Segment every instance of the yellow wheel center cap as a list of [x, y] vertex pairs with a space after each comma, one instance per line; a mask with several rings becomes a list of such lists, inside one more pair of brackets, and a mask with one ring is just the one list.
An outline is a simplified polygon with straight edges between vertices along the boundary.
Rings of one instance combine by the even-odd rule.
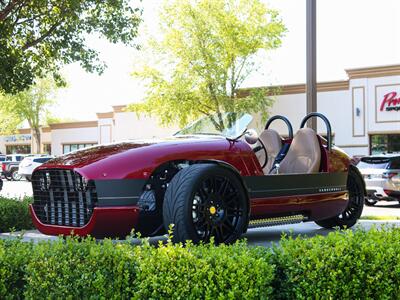
[[216, 212], [216, 208], [213, 206], [212, 205], [209, 209], [210, 212], [213, 216]]

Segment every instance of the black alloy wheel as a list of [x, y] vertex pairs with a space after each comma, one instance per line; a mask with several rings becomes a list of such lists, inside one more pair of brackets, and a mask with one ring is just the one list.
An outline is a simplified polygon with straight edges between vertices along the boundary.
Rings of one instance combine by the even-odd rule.
[[327, 228], [331, 228], [338, 227], [342, 229], [349, 228], [355, 225], [358, 220], [361, 216], [363, 210], [365, 195], [364, 187], [362, 183], [362, 179], [356, 172], [356, 171], [350, 168], [347, 182], [348, 198], [348, 205], [342, 213], [335, 217], [323, 220], [316, 221], [315, 223], [322, 227]]
[[167, 230], [170, 224], [174, 224], [174, 229], [172, 239], [175, 242], [184, 242], [191, 239], [194, 243], [205, 242], [209, 242], [213, 236], [215, 244], [224, 243], [231, 243], [237, 240], [247, 227], [248, 219], [248, 211], [247, 198], [239, 180], [233, 172], [217, 165], [209, 164], [200, 164], [187, 167], [180, 171], [172, 180], [169, 185], [165, 196], [163, 208], [164, 224]]

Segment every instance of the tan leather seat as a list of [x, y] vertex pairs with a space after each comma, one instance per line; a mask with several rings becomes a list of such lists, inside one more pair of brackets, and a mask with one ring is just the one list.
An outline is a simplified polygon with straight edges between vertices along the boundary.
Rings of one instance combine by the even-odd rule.
[[292, 142], [289, 150], [287, 154], [280, 164], [279, 171], [280, 174], [305, 173], [315, 173], [319, 172], [320, 165], [321, 159], [321, 151], [319, 142], [316, 133], [312, 129], [308, 128], [301, 128], [296, 134]]
[[[264, 174], [269, 174], [275, 160], [282, 147], [282, 140], [278, 132], [272, 129], [266, 129], [260, 134], [259, 138], [266, 149], [268, 157], [268, 160], [266, 165], [263, 169]], [[265, 153], [263, 149], [255, 153], [261, 165], [265, 163]]]

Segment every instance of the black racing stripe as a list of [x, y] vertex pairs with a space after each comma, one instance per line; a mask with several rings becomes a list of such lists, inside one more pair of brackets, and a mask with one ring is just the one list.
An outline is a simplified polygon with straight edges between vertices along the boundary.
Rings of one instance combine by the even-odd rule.
[[338, 173], [328, 173], [306, 174], [283, 174], [259, 176], [252, 176], [242, 177], [248, 189], [249, 196], [251, 199], [258, 198], [264, 198], [282, 196], [304, 195], [311, 194], [331, 193], [343, 191], [346, 191], [347, 176], [347, 172], [342, 172]]
[[95, 184], [98, 198], [98, 207], [113, 206], [129, 206], [136, 205], [143, 190], [145, 184], [147, 180], [145, 179], [118, 179], [114, 180], [94, 180]]

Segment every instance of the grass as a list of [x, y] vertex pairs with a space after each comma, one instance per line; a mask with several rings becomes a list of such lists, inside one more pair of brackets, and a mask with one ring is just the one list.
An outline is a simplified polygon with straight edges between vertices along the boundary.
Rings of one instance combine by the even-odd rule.
[[381, 220], [385, 221], [390, 220], [400, 220], [400, 216], [382, 215], [368, 215], [366, 216], [361, 216], [360, 220]]

